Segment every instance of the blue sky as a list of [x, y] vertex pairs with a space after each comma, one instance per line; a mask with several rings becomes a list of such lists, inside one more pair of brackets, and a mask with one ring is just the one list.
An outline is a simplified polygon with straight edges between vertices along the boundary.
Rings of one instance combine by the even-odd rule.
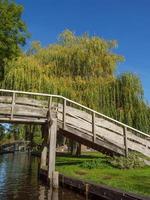
[[37, 40], [41, 42], [43, 46], [46, 46], [47, 44], [55, 42], [59, 33], [65, 29], [69, 29], [73, 31], [78, 35], [87, 32], [91, 35], [96, 35], [101, 37], [105, 39], [114, 39], [118, 41], [118, 47], [117, 52], [125, 57], [126, 61], [122, 64], [118, 66], [117, 73], [120, 73], [126, 71], [130, 71], [136, 74], [141, 78], [145, 93], [145, 98], [150, 102], [150, 30], [150, 0], [35, 0], [16, 0], [17, 3], [23, 4], [24, 8], [23, 18], [27, 25], [28, 29], [31, 34], [31, 39], [27, 42], [29, 43], [33, 40]]

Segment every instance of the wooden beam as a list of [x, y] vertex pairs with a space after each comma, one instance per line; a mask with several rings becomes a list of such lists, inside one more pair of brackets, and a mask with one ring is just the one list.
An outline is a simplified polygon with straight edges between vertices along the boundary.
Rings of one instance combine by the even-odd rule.
[[48, 106], [48, 108], [51, 114], [52, 104], [52, 97], [53, 96], [49, 97]]
[[66, 99], [64, 99], [63, 102], [63, 128], [65, 131], [66, 125]]
[[124, 137], [124, 141], [125, 151], [125, 156], [128, 157], [128, 148], [127, 135], [127, 127], [125, 125], [123, 128]]
[[92, 112], [92, 128], [93, 140], [94, 144], [96, 141], [96, 137], [95, 124], [95, 112]]
[[50, 185], [54, 184], [53, 183], [53, 173], [55, 170], [55, 165], [56, 149], [56, 144], [57, 128], [57, 119], [52, 119], [50, 123], [49, 121], [48, 127], [49, 137], [49, 158], [48, 173], [48, 178], [50, 182]]
[[47, 160], [48, 146], [47, 141], [48, 143], [47, 139], [48, 140], [47, 128], [47, 124], [44, 124], [41, 129], [42, 133], [42, 137], [44, 138], [42, 146], [43, 148], [41, 154], [41, 158], [40, 169], [47, 169]]
[[12, 98], [11, 113], [11, 121], [13, 118], [14, 111], [15, 101], [15, 93], [14, 91]]

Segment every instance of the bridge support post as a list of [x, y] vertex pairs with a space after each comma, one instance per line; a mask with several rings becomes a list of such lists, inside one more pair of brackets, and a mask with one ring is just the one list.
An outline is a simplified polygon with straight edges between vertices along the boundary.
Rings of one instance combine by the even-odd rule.
[[[53, 172], [55, 172], [55, 167], [56, 151], [56, 146], [57, 130], [57, 119], [51, 119], [51, 121], [49, 123], [48, 134], [49, 132], [48, 136], [49, 134], [49, 151], [48, 166], [48, 178], [50, 182], [50, 185], [53, 186], [54, 181], [56, 185], [56, 183], [54, 179], [56, 179], [56, 173]], [[54, 187], [58, 188], [56, 187], [59, 187], [55, 185]], [[53, 175], [55, 174], [55, 176]]]
[[128, 157], [128, 150], [127, 137], [127, 127], [125, 125], [123, 128], [124, 140], [125, 152], [125, 156]]
[[43, 144], [43, 148], [41, 154], [41, 160], [40, 169], [46, 169], [47, 167], [47, 160], [48, 146], [47, 142], [48, 138], [48, 129], [47, 124], [44, 124], [42, 127], [42, 136], [44, 139]]

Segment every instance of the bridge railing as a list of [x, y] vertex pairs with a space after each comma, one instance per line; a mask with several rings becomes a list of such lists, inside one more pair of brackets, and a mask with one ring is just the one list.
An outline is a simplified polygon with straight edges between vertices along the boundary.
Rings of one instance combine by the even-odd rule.
[[[56, 102], [54, 99], [58, 99], [57, 100], [58, 103], [62, 102], [62, 126], [64, 130], [66, 127], [66, 118], [68, 113], [67, 108], [71, 105], [70, 107], [78, 108], [78, 109], [87, 113], [87, 115], [88, 115], [92, 116], [90, 117], [91, 123], [90, 121], [91, 127], [91, 132], [93, 136], [93, 142], [95, 142], [98, 135], [97, 128], [99, 126], [97, 122], [97, 118], [102, 119], [106, 122], [107, 121], [112, 123], [117, 126], [122, 128], [123, 132], [122, 136], [126, 156], [128, 153], [128, 148], [131, 148], [127, 145], [130, 144], [132, 141], [132, 144], [135, 140], [137, 144], [139, 141], [142, 145], [142, 148], [149, 150], [150, 150], [150, 135], [136, 129], [123, 123], [116, 120], [105, 115], [87, 107], [69, 99], [64, 97], [60, 95], [46, 94], [42, 93], [28, 92], [14, 90], [10, 90], [0, 89], [0, 93], [5, 94], [11, 94], [12, 98], [12, 107], [11, 118], [13, 118], [13, 110], [15, 102], [15, 99], [16, 95], [20, 95], [37, 96], [44, 97], [47, 99], [48, 103], [48, 108], [51, 109], [53, 103]], [[105, 127], [105, 128], [110, 129], [109, 127]], [[133, 137], [134, 134], [137, 137]]]

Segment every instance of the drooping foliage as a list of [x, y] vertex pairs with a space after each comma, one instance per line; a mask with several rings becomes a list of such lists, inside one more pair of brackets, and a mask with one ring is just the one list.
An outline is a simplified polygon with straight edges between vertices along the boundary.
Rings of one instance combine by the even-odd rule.
[[150, 110], [149, 105], [145, 103], [143, 96], [143, 89], [139, 78], [135, 75], [131, 73], [125, 73], [119, 76], [115, 77], [115, 72], [117, 65], [125, 59], [121, 56], [113, 53], [113, 49], [117, 47], [117, 41], [108, 41], [95, 36], [91, 37], [86, 34], [81, 36], [77, 36], [72, 32], [67, 30], [61, 34], [56, 44], [52, 44], [45, 48], [42, 48], [38, 42], [33, 43], [32, 47], [28, 50], [27, 54], [22, 55], [16, 60], [9, 62], [6, 69], [5, 78], [1, 84], [3, 88], [49, 93], [56, 94], [60, 94], [101, 112], [109, 116], [126, 123], [145, 132], [150, 133]]

